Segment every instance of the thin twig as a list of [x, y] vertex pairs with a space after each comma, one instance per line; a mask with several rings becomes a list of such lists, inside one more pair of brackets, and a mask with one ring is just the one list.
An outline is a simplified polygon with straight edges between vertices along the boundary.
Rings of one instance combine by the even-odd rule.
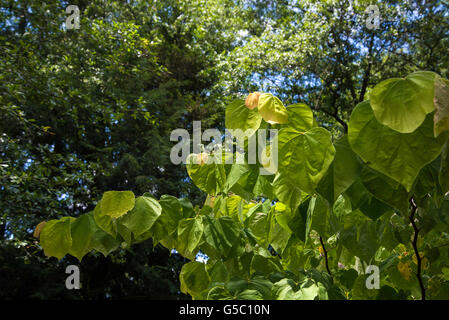
[[325, 259], [325, 263], [327, 271], [330, 276], [332, 276], [332, 274], [329, 268], [328, 259], [327, 251], [324, 244], [322, 237], [321, 236], [319, 237], [321, 245], [323, 249]]
[[414, 218], [415, 218], [415, 214], [417, 210], [417, 207], [412, 197], [409, 201], [410, 201], [411, 207], [411, 213], [409, 217], [409, 219], [412, 225], [414, 230], [414, 234], [412, 244], [417, 260], [417, 273], [416, 275], [420, 286], [421, 292], [421, 299], [425, 301], [425, 295], [426, 293], [421, 274], [422, 266], [422, 260], [420, 256], [419, 251], [417, 246], [419, 229], [417, 227]]

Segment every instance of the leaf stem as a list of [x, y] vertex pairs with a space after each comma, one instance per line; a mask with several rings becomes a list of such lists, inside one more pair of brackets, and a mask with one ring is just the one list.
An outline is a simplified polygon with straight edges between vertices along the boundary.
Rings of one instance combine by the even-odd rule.
[[421, 292], [421, 298], [422, 300], [426, 300], [425, 296], [426, 292], [426, 290], [424, 286], [421, 274], [422, 268], [422, 260], [420, 256], [419, 251], [417, 246], [419, 230], [415, 222], [415, 214], [417, 210], [417, 207], [412, 197], [409, 201], [411, 205], [411, 213], [409, 217], [409, 219], [411, 223], [414, 230], [414, 234], [412, 244], [417, 261], [417, 273], [416, 275], [420, 286]]
[[328, 257], [327, 251], [324, 244], [322, 237], [321, 236], [319, 237], [321, 245], [323, 249], [325, 259], [325, 263], [328, 274], [332, 277], [332, 274], [329, 268]]

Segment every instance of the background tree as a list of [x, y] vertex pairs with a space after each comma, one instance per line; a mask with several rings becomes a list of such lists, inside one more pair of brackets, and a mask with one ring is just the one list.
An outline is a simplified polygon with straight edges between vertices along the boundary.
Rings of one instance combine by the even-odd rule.
[[366, 11], [371, 1], [279, 1], [267, 3], [263, 1], [249, 1], [249, 5], [259, 9], [264, 14], [252, 24], [253, 28], [242, 30], [244, 45], [236, 47], [230, 54], [226, 53], [222, 55], [229, 67], [222, 75], [222, 80], [218, 85], [218, 89], [226, 88], [227, 94], [244, 90], [271, 92], [278, 94], [289, 103], [304, 102], [318, 112], [318, 121], [336, 129], [346, 131], [350, 112], [357, 104], [368, 97], [370, 88], [383, 79], [394, 77], [402, 77], [416, 70], [429, 70], [448, 77], [449, 61], [446, 54], [449, 44], [447, 2], [439, 1], [383, 1], [377, 4], [380, 15], [380, 23], [379, 28], [368, 29], [367, 22], [372, 14]]
[[[104, 191], [130, 189], [141, 194], [148, 191], [157, 196], [168, 193], [181, 197], [188, 196], [198, 203], [202, 201], [198, 191], [188, 180], [184, 167], [171, 165], [169, 157], [171, 147], [170, 132], [176, 128], [189, 128], [193, 119], [203, 121], [203, 125], [214, 126], [219, 120], [215, 99], [204, 92], [218, 79], [213, 68], [216, 53], [232, 47], [230, 40], [210, 36], [206, 28], [218, 31], [222, 26], [217, 16], [196, 11], [202, 3], [173, 1], [164, 3], [140, 1], [124, 6], [122, 1], [78, 2], [81, 14], [81, 29], [64, 31], [66, 1], [3, 1], [1, 5], [2, 25], [1, 101], [2, 115], [1, 171], [2, 244], [5, 248], [1, 275], [7, 283], [17, 269], [10, 269], [9, 261], [17, 258], [25, 264], [38, 262], [28, 254], [36, 249], [31, 234], [36, 222], [64, 215], [76, 216], [91, 209]], [[139, 248], [148, 258], [142, 261], [139, 254], [119, 252], [116, 258], [91, 257], [89, 263], [83, 264], [89, 271], [85, 271], [87, 287], [82, 290], [83, 297], [119, 297], [136, 295], [157, 298], [178, 296], [178, 259], [160, 248], [153, 250], [151, 240]], [[17, 297], [35, 296], [35, 287], [17, 293]], [[43, 297], [56, 297], [53, 292], [42, 290]], [[225, 6], [226, 2], [216, 2], [216, 11]], [[49, 262], [49, 267], [53, 270], [58, 266]], [[134, 287], [131, 291], [123, 289], [130, 285]], [[5, 297], [13, 298], [10, 292]], [[63, 261], [60, 272], [67, 261]]]

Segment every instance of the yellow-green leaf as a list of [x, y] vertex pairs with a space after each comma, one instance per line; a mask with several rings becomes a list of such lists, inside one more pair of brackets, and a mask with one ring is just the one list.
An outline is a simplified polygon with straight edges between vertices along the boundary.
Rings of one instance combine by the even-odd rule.
[[100, 206], [101, 210], [101, 215], [105, 215], [110, 216], [113, 218], [117, 218], [125, 214], [129, 211], [133, 209], [135, 203], [135, 199], [134, 194], [130, 191], [109, 191], [104, 193]]

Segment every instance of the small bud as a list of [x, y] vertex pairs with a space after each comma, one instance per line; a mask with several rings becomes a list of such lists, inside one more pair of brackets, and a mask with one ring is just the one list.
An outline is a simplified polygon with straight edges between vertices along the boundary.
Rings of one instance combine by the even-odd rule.
[[41, 232], [46, 223], [46, 221], [42, 221], [44, 222], [39, 223], [36, 227], [33, 233], [33, 235], [35, 238], [39, 238]]
[[208, 154], [206, 153], [201, 153], [197, 155], [197, 163], [201, 165], [205, 164], [208, 160]]
[[246, 99], [245, 104], [247, 108], [252, 110], [253, 109], [257, 107], [258, 107], [259, 98], [261, 94], [260, 92], [255, 92], [250, 94], [249, 94], [247, 98]]

